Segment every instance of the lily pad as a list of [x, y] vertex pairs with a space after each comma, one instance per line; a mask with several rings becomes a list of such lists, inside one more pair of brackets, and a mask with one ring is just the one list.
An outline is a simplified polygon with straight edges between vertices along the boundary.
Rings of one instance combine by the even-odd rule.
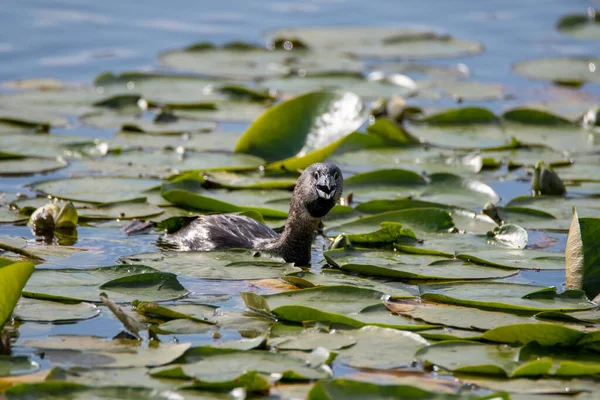
[[600, 65], [600, 58], [571, 57], [569, 58], [563, 57], [555, 58], [537, 59], [520, 62], [514, 65], [514, 71], [519, 74], [530, 78], [550, 81], [559, 83], [579, 85], [588, 82], [596, 83], [600, 82], [600, 74], [595, 72], [598, 65]]
[[205, 383], [207, 387], [211, 384], [226, 383], [234, 380], [248, 371], [254, 371], [266, 374], [280, 374], [282, 379], [300, 381], [324, 378], [328, 376], [327, 372], [318, 368], [311, 368], [305, 365], [305, 360], [287, 355], [260, 351], [210, 351], [208, 348], [203, 359], [194, 363], [169, 366], [153, 370], [149, 373], [154, 377], [159, 377], [185, 379], [195, 379], [197, 389], [200, 383]]
[[54, 159], [50, 158], [40, 158], [26, 157], [28, 158], [4, 160], [0, 161], [0, 176], [10, 176], [29, 175], [39, 173], [45, 173], [58, 170], [67, 167], [68, 163], [64, 160], [58, 158]]
[[415, 352], [423, 346], [428, 345], [428, 342], [419, 335], [415, 333], [374, 326], [367, 326], [347, 334], [356, 341], [356, 344], [348, 348], [338, 349], [339, 358], [335, 360], [356, 368], [393, 369], [411, 366], [413, 361]]
[[39, 134], [35, 135], [27, 134], [13, 134], [9, 135], [0, 135], [0, 147], [3, 153], [7, 153], [15, 155], [32, 157], [33, 158], [40, 157], [49, 158], [64, 157], [76, 155], [74, 151], [69, 149], [72, 147], [95, 146], [94, 140], [87, 137], [47, 134]]
[[162, 344], [158, 347], [153, 347], [146, 348], [140, 347], [138, 341], [108, 341], [98, 338], [82, 336], [57, 336], [42, 340], [36, 340], [32, 339], [25, 342], [25, 346], [32, 347], [44, 352], [45, 358], [56, 364], [65, 364], [97, 368], [120, 368], [143, 367], [155, 367], [167, 364], [180, 357], [190, 347], [190, 343], [180, 344]]
[[286, 320], [298, 322], [308, 319], [320, 319], [318, 318], [307, 318], [310, 313], [314, 313], [315, 317], [320, 314], [324, 316], [340, 316], [341, 323], [345, 320], [341, 315], [357, 313], [366, 308], [380, 304], [385, 296], [383, 292], [349, 286], [326, 286], [306, 289], [287, 293], [259, 296], [253, 293], [247, 292], [241, 293], [242, 298], [248, 307], [255, 311], [275, 316]]
[[34, 265], [29, 262], [17, 262], [5, 264], [0, 266], [0, 282], [4, 289], [0, 295], [0, 329], [10, 316], [20, 297], [23, 288], [30, 277], [34, 269]]
[[447, 231], [455, 226], [448, 212], [444, 210], [435, 208], [417, 208], [390, 212], [365, 217], [327, 229], [325, 234], [332, 236], [342, 233], [351, 234], [363, 234], [376, 231], [383, 222], [397, 222], [411, 228], [418, 236], [420, 232], [436, 232]]
[[66, 297], [72, 301], [83, 301], [98, 302], [100, 293], [104, 291], [108, 293], [111, 300], [118, 302], [128, 302], [136, 299], [150, 301], [169, 300], [181, 297], [188, 293], [172, 273], [160, 272], [153, 268], [141, 265], [116, 265], [108, 267], [100, 267], [89, 269], [37, 269], [26, 287], [25, 297], [52, 300], [55, 296], [59, 296], [58, 302], [62, 297]]
[[267, 80], [262, 82], [263, 85], [281, 92], [291, 94], [297, 94], [315, 90], [326, 89], [343, 89], [355, 93], [360, 96], [367, 99], [374, 99], [382, 97], [402, 96], [407, 97], [411, 95], [415, 92], [415, 88], [398, 85], [391, 81], [374, 81], [366, 79], [359, 74], [351, 74], [331, 72], [327, 74], [307, 74], [304, 76], [293, 76]]
[[385, 281], [378, 280], [371, 278], [368, 279], [345, 273], [335, 269], [323, 269], [320, 274], [303, 271], [282, 276], [281, 279], [291, 283], [301, 288], [308, 288], [320, 286], [355, 286], [375, 290], [390, 295], [391, 298], [413, 298], [412, 291], [407, 290], [415, 288], [408, 285], [406, 289], [386, 284]]
[[557, 294], [555, 288], [551, 287], [547, 288], [538, 286], [493, 282], [482, 282], [478, 283], [454, 283], [420, 286], [421, 296], [424, 299], [438, 302], [496, 310], [507, 310], [528, 312], [551, 311], [579, 311], [593, 308], [594, 304], [587, 299], [582, 292], [575, 291]]
[[[287, 210], [289, 206], [290, 193], [288, 191], [276, 190], [265, 191], [249, 190], [241, 190], [231, 191], [223, 189], [211, 190], [204, 189], [199, 181], [191, 181], [187, 180], [165, 185], [163, 187], [162, 196], [167, 200], [173, 204], [183, 208], [202, 211], [227, 212], [234, 212], [255, 211], [267, 218], [287, 218]], [[276, 203], [276, 200], [284, 199], [283, 204]]]
[[325, 90], [306, 93], [271, 108], [254, 121], [237, 143], [235, 151], [254, 155], [263, 158], [268, 161], [275, 161], [298, 155], [302, 155], [308, 152], [328, 145], [358, 129], [365, 122], [367, 115], [367, 110], [360, 98], [355, 93], [331, 90]]
[[94, 81], [97, 90], [101, 90], [106, 97], [112, 94], [133, 93], [139, 94], [144, 98], [156, 103], [196, 103], [222, 101], [228, 98], [217, 89], [226, 82], [214, 78], [208, 79], [195, 76], [140, 73], [142, 72], [126, 72], [116, 75], [110, 72], [104, 72], [96, 77]]
[[474, 329], [484, 331], [500, 326], [513, 324], [536, 323], [530, 318], [504, 312], [489, 311], [468, 307], [464, 307], [447, 304], [442, 304], [426, 302], [400, 301], [389, 301], [385, 304], [389, 310], [400, 315], [407, 316], [431, 324], [437, 324], [455, 328], [469, 330]]
[[0, 377], [3, 377], [17, 375], [22, 375], [26, 374], [31, 373], [39, 369], [39, 365], [31, 360], [26, 356], [16, 356], [0, 355]]
[[273, 332], [277, 329], [275, 324], [271, 329], [271, 337], [266, 344], [281, 351], [291, 350], [310, 351], [321, 347], [330, 351], [342, 349], [355, 345], [357, 342], [352, 336], [336, 331], [327, 333], [323, 332], [308, 330], [304, 330], [300, 327], [298, 331], [288, 332], [292, 329], [286, 329], [281, 334], [273, 335]]
[[113, 177], [89, 176], [36, 182], [31, 186], [36, 190], [55, 197], [71, 200], [92, 203], [112, 203], [122, 201], [137, 199], [144, 196], [143, 192], [153, 188], [160, 184], [159, 180], [137, 179], [133, 179]]
[[215, 151], [199, 152], [182, 150], [159, 150], [155, 151], [133, 150], [117, 154], [110, 154], [99, 161], [85, 163], [91, 170], [112, 171], [117, 174], [122, 170], [130, 176], [156, 176], [165, 178], [183, 171], [196, 170], [208, 171], [231, 170], [254, 170], [264, 163], [264, 160], [254, 156], [223, 151], [219, 152]]
[[29, 218], [27, 216], [19, 214], [19, 213], [10, 209], [6, 206], [2, 205], [0, 205], [0, 223], [16, 223], [24, 221], [25, 221]]
[[565, 262], [564, 254], [532, 249], [511, 249], [487, 243], [487, 238], [476, 235], [466, 234], [447, 234], [428, 238], [425, 242], [423, 247], [419, 246], [402, 245], [396, 246], [399, 251], [415, 254], [424, 254], [458, 258], [466, 261], [503, 268], [513, 268], [539, 270], [564, 270]]
[[349, 27], [289, 28], [268, 32], [268, 37], [291, 40], [299, 40], [315, 51], [332, 52], [340, 54], [349, 53], [360, 57], [373, 58], [410, 59], [455, 57], [481, 53], [484, 47], [479, 43], [472, 41], [453, 38], [449, 35], [442, 35], [426, 29], [347, 26]]
[[344, 270], [366, 275], [405, 279], [436, 280], [463, 280], [502, 278], [516, 274], [514, 270], [486, 267], [458, 260], [451, 260], [442, 257], [426, 256], [413, 256], [393, 252], [379, 251], [351, 250], [345, 249], [343, 250], [331, 250], [324, 253], [328, 262]]
[[191, 132], [204, 132], [212, 130], [216, 127], [215, 123], [197, 119], [187, 118], [174, 114], [174, 121], [162, 122], [158, 122], [156, 116], [153, 120], [140, 114], [140, 115], [123, 114], [118, 112], [108, 110], [106, 111], [95, 111], [83, 114], [80, 118], [82, 124], [96, 128], [120, 128], [121, 130], [142, 133], [157, 135], [173, 135]]
[[578, 39], [589, 40], [600, 39], [600, 19], [596, 10], [589, 8], [587, 15], [581, 14], [572, 14], [563, 16], [557, 23], [557, 30], [562, 33]]
[[458, 373], [470, 373], [507, 376], [512, 377], [544, 375], [549, 372], [553, 362], [548, 359], [543, 359], [529, 363], [518, 362], [519, 349], [503, 345], [489, 345], [466, 341], [445, 341], [424, 348], [417, 352], [417, 358], [428, 363], [434, 364], [442, 368]]
[[22, 321], [42, 322], [51, 323], [73, 323], [82, 320], [94, 318], [100, 314], [100, 310], [96, 305], [84, 302], [76, 304], [67, 304], [49, 301], [38, 300], [22, 297], [14, 310], [14, 317]]
[[338, 54], [314, 53], [299, 48], [286, 50], [275, 49], [271, 50], [254, 46], [247, 46], [235, 48], [227, 45], [217, 48], [209, 44], [201, 42], [180, 50], [167, 51], [159, 55], [160, 62], [168, 67], [210, 75], [239, 79], [244, 79], [262, 77], [273, 77], [286, 75], [295, 70], [303, 70], [316, 73], [340, 69], [355, 72], [362, 72], [363, 64], [358, 60]]
[[142, 264], [156, 268], [162, 271], [185, 275], [203, 279], [236, 280], [259, 279], [276, 278], [283, 274], [300, 271], [279, 257], [270, 255], [266, 252], [257, 253], [253, 251], [239, 250], [229, 251], [197, 252], [167, 252], [145, 253], [120, 258], [122, 262], [130, 264]]

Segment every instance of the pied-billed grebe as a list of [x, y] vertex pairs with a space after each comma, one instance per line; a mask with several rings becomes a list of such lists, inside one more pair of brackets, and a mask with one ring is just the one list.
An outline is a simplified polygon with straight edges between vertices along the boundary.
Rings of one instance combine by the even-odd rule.
[[271, 251], [281, 256], [287, 262], [292, 262], [298, 265], [307, 265], [311, 258], [311, 246], [315, 236], [315, 231], [321, 220], [340, 199], [343, 189], [343, 178], [339, 167], [329, 163], [315, 163], [306, 169], [298, 179], [291, 199], [289, 213], [284, 230], [280, 235], [265, 225], [248, 217], [236, 215], [208, 215], [199, 217], [175, 233], [165, 235], [163, 241], [182, 251], [206, 251], [239, 248]]

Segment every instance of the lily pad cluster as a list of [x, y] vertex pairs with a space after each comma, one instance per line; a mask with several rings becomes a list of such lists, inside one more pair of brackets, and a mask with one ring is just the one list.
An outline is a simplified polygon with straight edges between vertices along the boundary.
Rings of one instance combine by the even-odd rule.
[[[600, 326], [597, 234], [600, 186], [595, 117], [596, 102], [567, 96], [549, 101], [521, 98], [504, 103], [508, 92], [499, 84], [469, 80], [470, 69], [465, 64], [435, 63], [430, 59], [475, 56], [485, 50], [481, 43], [428, 29], [350, 27], [283, 29], [266, 33], [267, 46], [238, 42], [217, 45], [201, 42], [157, 56], [167, 72], [102, 72], [89, 87], [33, 81], [11, 85], [13, 91], [0, 95], [0, 176], [7, 177], [9, 192], [0, 194], [0, 224], [9, 234], [0, 237], [0, 287], [15, 286], [0, 293], [0, 325], [14, 352], [0, 356], [0, 392], [8, 398], [38, 397], [163, 398], [293, 398], [322, 399], [371, 398], [459, 399], [592, 398], [600, 389]], [[321, 160], [336, 163], [345, 175], [344, 196], [324, 220], [313, 247], [312, 266], [294, 266], [265, 251], [178, 252], [164, 247], [159, 235], [179, 229], [199, 214], [228, 213], [251, 217], [279, 231], [284, 226], [292, 191], [301, 170]], [[514, 66], [515, 73], [571, 86], [564, 92], [572, 96], [578, 86], [597, 83], [594, 58], [527, 60]], [[594, 31], [575, 19], [558, 23], [559, 31], [578, 37]], [[73, 241], [44, 240], [41, 230], [56, 235], [65, 226], [78, 229]], [[98, 138], [65, 134], [73, 122], [98, 133]]]

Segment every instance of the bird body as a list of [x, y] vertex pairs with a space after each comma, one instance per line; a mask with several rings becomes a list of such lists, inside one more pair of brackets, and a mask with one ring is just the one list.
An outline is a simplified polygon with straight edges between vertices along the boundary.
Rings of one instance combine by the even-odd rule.
[[220, 250], [236, 248], [272, 251], [286, 260], [302, 266], [311, 262], [311, 246], [315, 236], [315, 231], [322, 219], [338, 201], [343, 191], [343, 177], [338, 167], [328, 163], [317, 163], [310, 166], [302, 173], [297, 182], [291, 199], [288, 217], [283, 232], [279, 235], [269, 227], [251, 218], [239, 215], [223, 214], [200, 216], [176, 232], [164, 236], [163, 241], [182, 251], [201, 251]]

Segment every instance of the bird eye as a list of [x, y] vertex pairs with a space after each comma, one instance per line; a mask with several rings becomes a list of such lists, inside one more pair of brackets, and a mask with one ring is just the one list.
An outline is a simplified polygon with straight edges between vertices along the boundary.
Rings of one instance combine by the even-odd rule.
[[318, 172], [314, 172], [313, 177], [314, 175], [314, 179], [318, 180], [319, 176]]
[[339, 176], [337, 171], [335, 171], [334, 174], [334, 180], [337, 180]]

